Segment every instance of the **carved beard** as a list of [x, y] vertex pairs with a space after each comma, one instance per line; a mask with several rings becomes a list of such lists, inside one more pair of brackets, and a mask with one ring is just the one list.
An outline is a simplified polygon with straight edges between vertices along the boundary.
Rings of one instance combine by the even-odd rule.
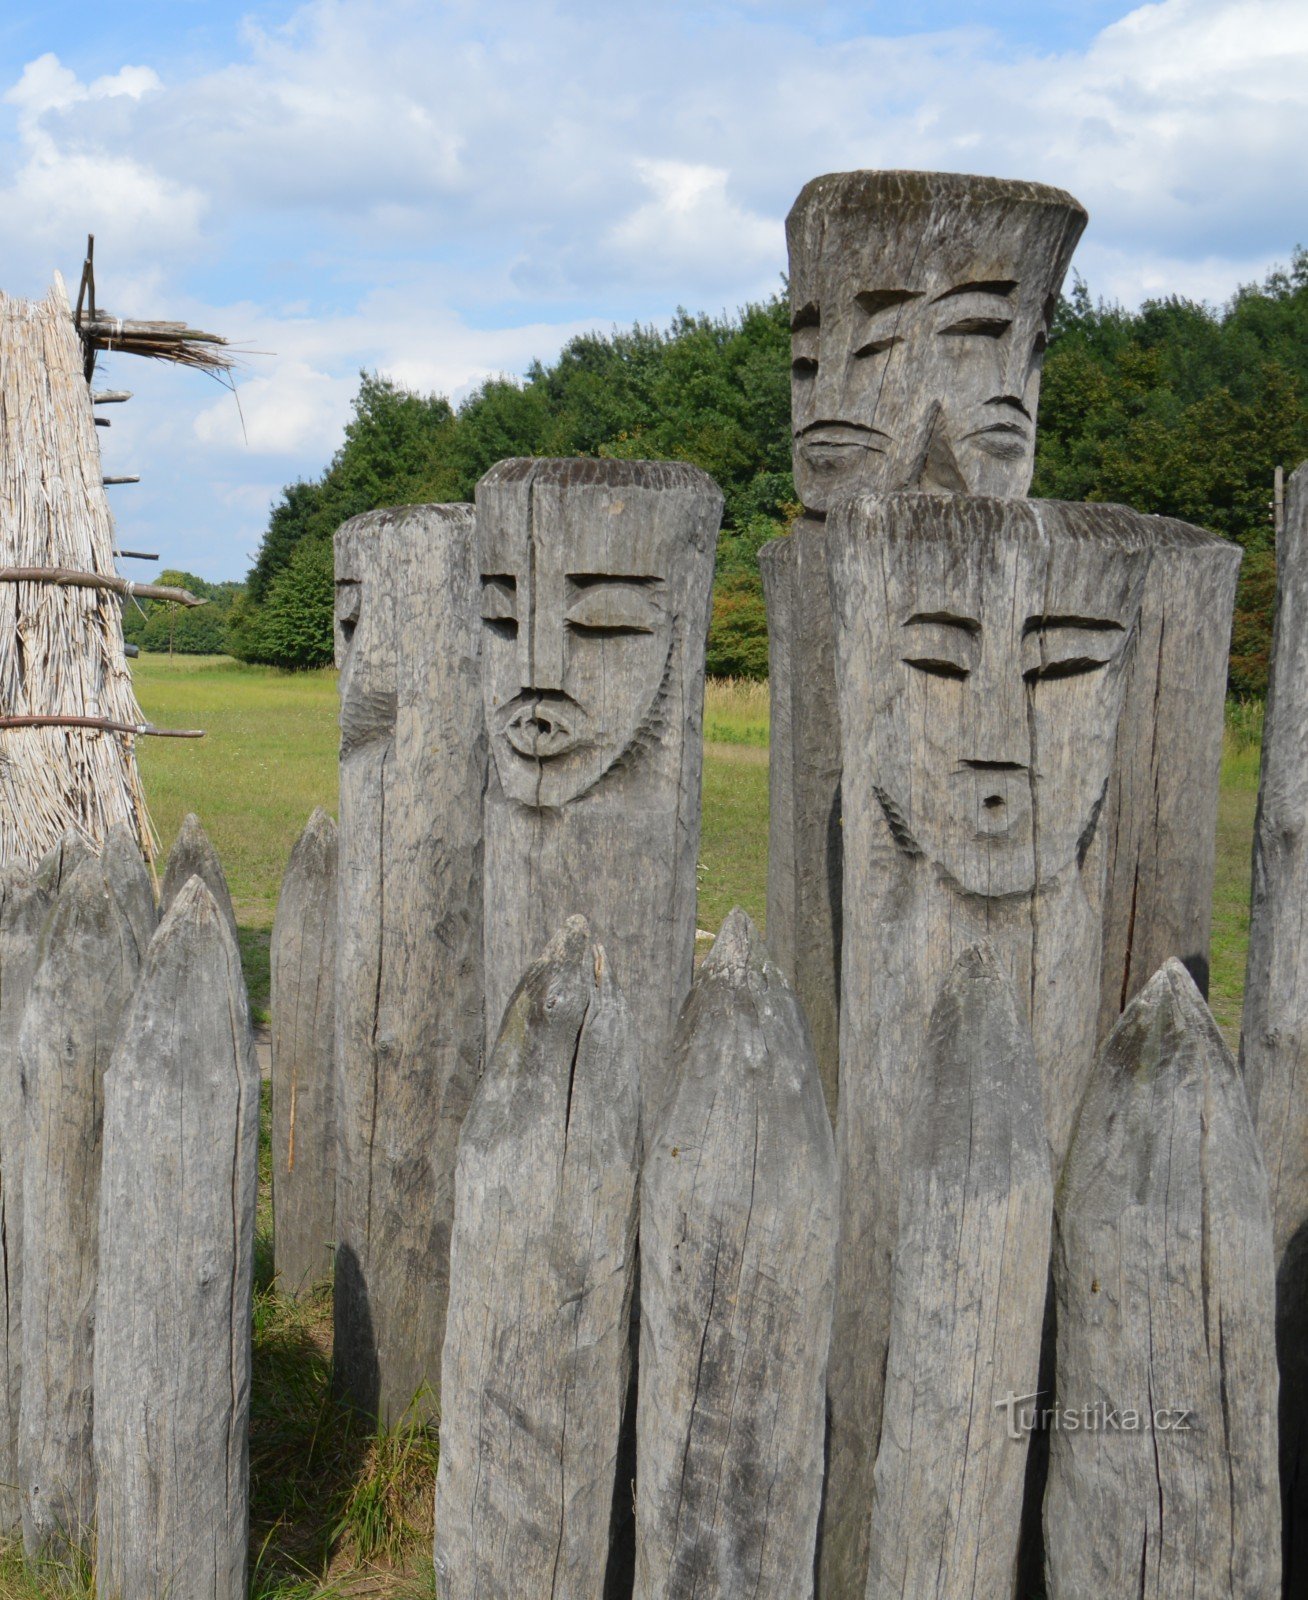
[[[912, 832], [901, 809], [888, 792], [879, 786], [873, 784], [873, 792], [881, 809], [895, 845], [909, 860], [927, 859], [926, 853]], [[942, 881], [962, 897], [1007, 900], [1022, 898], [1056, 883], [1061, 871], [1051, 879], [1042, 882], [1039, 877], [1031, 890], [1018, 890], [996, 895], [984, 895], [979, 891], [966, 889], [955, 876], [938, 863], [933, 863]], [[1078, 871], [1082, 869], [1096, 834], [1099, 821], [1107, 796], [1110, 779], [1106, 778], [1092, 807], [1085, 826], [1078, 838], [1075, 853], [1075, 864]]]
[[[670, 631], [668, 647], [659, 681], [653, 696], [632, 733], [615, 758], [573, 793], [556, 802], [543, 801], [540, 797], [548, 763], [539, 759], [536, 763], [536, 799], [522, 800], [506, 792], [506, 798], [529, 809], [560, 811], [593, 792], [614, 773], [627, 770], [647, 751], [658, 746], [667, 727], [666, 705], [671, 685], [679, 637], [679, 628], [674, 624]], [[522, 757], [515, 753], [509, 755], [509, 761], [521, 761]]]

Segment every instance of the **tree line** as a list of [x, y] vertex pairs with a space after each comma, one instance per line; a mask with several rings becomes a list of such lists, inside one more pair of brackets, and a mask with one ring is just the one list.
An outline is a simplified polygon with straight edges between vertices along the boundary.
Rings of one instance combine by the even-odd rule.
[[[667, 330], [646, 326], [573, 338], [552, 364], [534, 363], [523, 380], [492, 378], [455, 408], [445, 397], [412, 393], [375, 374], [363, 373], [342, 444], [321, 477], [288, 485], [274, 508], [244, 588], [221, 596], [225, 647], [242, 659], [298, 669], [332, 659], [332, 533], [345, 518], [385, 505], [471, 499], [477, 479], [497, 460], [514, 455], [570, 455], [689, 460], [713, 475], [725, 493], [708, 660], [710, 674], [761, 677], [767, 670], [765, 615], [756, 557], [762, 543], [783, 533], [798, 510], [790, 472], [789, 313], [784, 291], [731, 317], [678, 313]], [[1231, 657], [1231, 688], [1242, 697], [1265, 691], [1275, 579], [1275, 550], [1270, 505], [1273, 468], [1308, 458], [1308, 250], [1298, 248], [1289, 263], [1215, 308], [1175, 296], [1147, 302], [1136, 312], [1095, 300], [1079, 279], [1059, 305], [1045, 362], [1033, 495], [1113, 502], [1198, 523], [1234, 539], [1246, 549]], [[181, 622], [171, 623], [173, 648], [212, 648], [213, 628], [187, 620], [187, 635], [209, 643], [180, 644]], [[144, 648], [158, 648], [165, 623], [151, 604], [138, 628]]]

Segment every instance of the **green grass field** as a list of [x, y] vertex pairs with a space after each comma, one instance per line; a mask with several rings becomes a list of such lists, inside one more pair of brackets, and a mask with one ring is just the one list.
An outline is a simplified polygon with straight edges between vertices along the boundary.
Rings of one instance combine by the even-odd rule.
[[[330, 1292], [298, 1305], [282, 1299], [272, 1283], [266, 1142], [256, 1272], [251, 1442], [252, 1594], [256, 1600], [328, 1600], [357, 1594], [400, 1600], [435, 1594], [429, 1556], [431, 1490], [437, 1441], [423, 1429], [403, 1426], [380, 1437], [370, 1435], [333, 1400], [330, 1389]], [[166, 852], [186, 811], [196, 810], [223, 858], [242, 931], [243, 956], [257, 1016], [266, 1006], [268, 941], [284, 862], [313, 806], [336, 810], [336, 677], [331, 671], [289, 675], [220, 658], [143, 657], [136, 663], [137, 692], [148, 717], [162, 726], [205, 727], [205, 741], [142, 740], [141, 767], [154, 820]], [[718, 682], [707, 691], [698, 927], [714, 933], [733, 904], [741, 904], [762, 925], [766, 892], [768, 716], [767, 685]], [[1220, 798], [1211, 995], [1214, 1012], [1232, 1043], [1238, 1035], [1248, 922], [1249, 856], [1258, 778], [1261, 709], [1233, 707], [1228, 715]], [[13, 1545], [0, 1550], [0, 1600], [37, 1600], [57, 1594], [92, 1595], [84, 1576], [72, 1572], [32, 1574]]]

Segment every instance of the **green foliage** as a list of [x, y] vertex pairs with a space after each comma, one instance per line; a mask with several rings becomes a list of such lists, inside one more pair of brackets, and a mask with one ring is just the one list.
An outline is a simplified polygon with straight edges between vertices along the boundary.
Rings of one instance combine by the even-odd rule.
[[325, 666], [333, 660], [333, 554], [330, 539], [312, 537], [297, 543], [285, 565], [271, 578], [261, 607], [239, 610], [230, 633], [231, 650], [240, 659], [300, 670]]
[[208, 602], [203, 607], [187, 608], [172, 602], [153, 600], [124, 602], [123, 631], [125, 641], [136, 644], [143, 651], [194, 654], [223, 653], [227, 648], [228, 628], [232, 607], [241, 593], [241, 586], [234, 583], [213, 584], [189, 572], [170, 569], [162, 572], [151, 582], [186, 589]]
[[1274, 597], [1274, 563], [1270, 500], [1274, 465], [1291, 469], [1308, 455], [1308, 251], [1299, 248], [1288, 270], [1273, 271], [1262, 285], [1242, 286], [1224, 308], [1214, 308], [1177, 298], [1148, 302], [1135, 315], [1092, 300], [1079, 280], [1059, 311], [1044, 370], [1034, 494], [1077, 500], [1115, 501], [1200, 524], [1238, 542], [1245, 550], [1232, 649], [1231, 688], [1239, 696], [1265, 693]]
[[[515, 454], [687, 460], [707, 470], [724, 490], [725, 508], [709, 653], [710, 672], [751, 677], [767, 672], [764, 612], [755, 559], [759, 542], [780, 532], [795, 497], [790, 471], [788, 305], [780, 293], [729, 318], [678, 313], [666, 333], [650, 327], [579, 336], [550, 365], [534, 364], [521, 383], [503, 377], [487, 381], [455, 411], [440, 397], [409, 394], [377, 375], [364, 374], [345, 439], [321, 479], [289, 485], [274, 509], [244, 597], [231, 605], [230, 647], [244, 659], [294, 667], [330, 659], [329, 589], [301, 549], [327, 550], [333, 530], [349, 516], [384, 505], [471, 499], [478, 478], [496, 461]], [[1046, 361], [1034, 493], [1076, 500], [1115, 501], [1199, 523], [1238, 541], [1252, 555], [1270, 551], [1269, 499], [1272, 467], [1308, 457], [1308, 253], [1301, 249], [1261, 285], [1244, 286], [1220, 309], [1172, 297], [1131, 312], [1093, 300], [1079, 280], [1059, 308]], [[1250, 560], [1242, 587], [1232, 685], [1242, 694], [1262, 693], [1270, 635], [1270, 567]], [[314, 604], [324, 609], [318, 625], [308, 615]]]

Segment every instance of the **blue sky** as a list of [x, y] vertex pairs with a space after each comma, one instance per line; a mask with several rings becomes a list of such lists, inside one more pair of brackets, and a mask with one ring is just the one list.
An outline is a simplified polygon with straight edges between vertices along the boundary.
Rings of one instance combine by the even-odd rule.
[[0, 24], [0, 241], [8, 293], [43, 294], [54, 268], [75, 281], [87, 230], [96, 232], [99, 299], [117, 314], [185, 317], [246, 345], [239, 414], [232, 397], [198, 375], [119, 356], [101, 374], [138, 395], [101, 434], [107, 472], [140, 472], [142, 484], [112, 490], [122, 542], [211, 577], [242, 577], [283, 484], [321, 471], [339, 441], [361, 367], [459, 399], [491, 374], [519, 373], [584, 328], [665, 321], [677, 306], [716, 312], [771, 293], [784, 269], [783, 217], [799, 187], [817, 173], [859, 166], [937, 168], [1043, 179], [1073, 190], [1092, 216], [1075, 264], [1094, 292], [1132, 304], [1167, 291], [1218, 301], [1308, 240], [1308, 8], [1299, 0], [1165, 0], [1134, 8], [1107, 0], [995, 0], [987, 5], [826, 4], [768, 0], [612, 5], [593, 0], [317, 0], [305, 5], [184, 0], [110, 7], [19, 4]]

